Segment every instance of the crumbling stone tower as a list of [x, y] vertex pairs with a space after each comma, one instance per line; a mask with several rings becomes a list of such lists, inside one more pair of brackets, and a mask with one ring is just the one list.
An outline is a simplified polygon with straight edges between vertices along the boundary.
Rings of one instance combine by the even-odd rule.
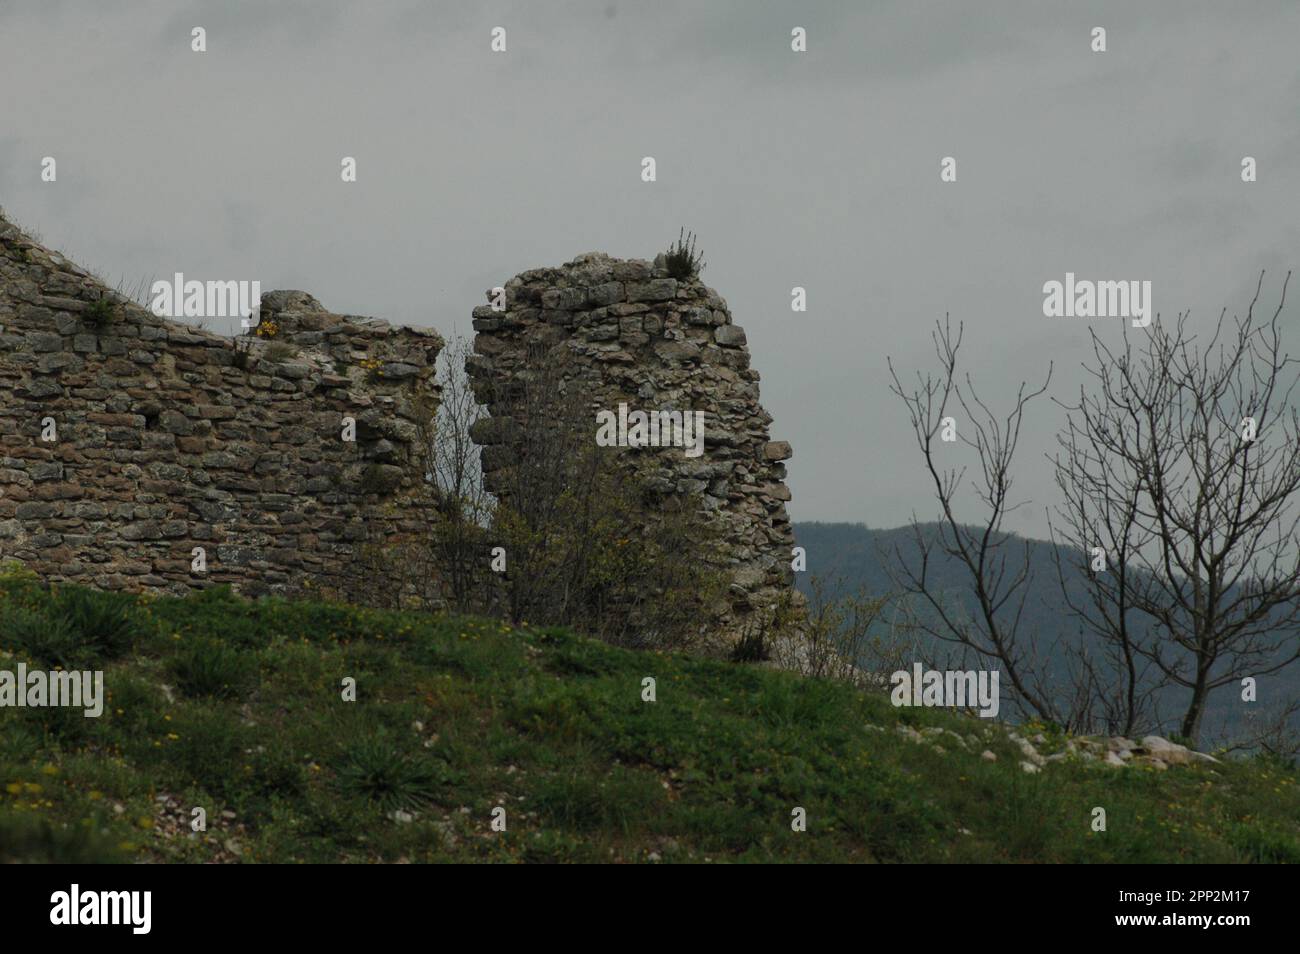
[[[419, 446], [421, 425], [438, 401], [433, 368], [443, 340], [429, 329], [395, 328], [382, 321], [330, 313], [303, 291], [270, 292], [261, 299], [264, 336], [229, 338], [160, 317], [116, 295], [93, 277], [0, 218], [0, 559], [17, 559], [49, 581], [73, 581], [108, 589], [186, 590], [226, 582], [247, 594], [294, 590], [307, 583], [355, 593], [358, 553], [369, 540], [391, 543], [420, 533], [427, 489]], [[344, 440], [345, 417], [355, 420], [355, 441]], [[197, 550], [202, 549], [207, 569], [194, 569]]]
[[[679, 280], [670, 276], [663, 261], [620, 260], [590, 252], [561, 267], [527, 270], [504, 284], [504, 311], [490, 304], [474, 309], [475, 353], [467, 367], [478, 395], [494, 419], [514, 415], [512, 382], [527, 370], [530, 351], [563, 349], [592, 414], [577, 425], [596, 437], [596, 410], [616, 411], [620, 403], [643, 410], [704, 411], [704, 454], [691, 459], [676, 447], [642, 448], [619, 459], [657, 494], [660, 504], [684, 505], [720, 530], [727, 561], [724, 568], [730, 583], [726, 603], [710, 609], [719, 634], [735, 639], [757, 612], [776, 604], [783, 594], [793, 596], [792, 531], [786, 511], [785, 460], [792, 456], [789, 443], [769, 440], [770, 415], [759, 404], [758, 372], [751, 368], [744, 330], [734, 324], [724, 299], [697, 279]], [[494, 476], [512, 461], [511, 448], [499, 442], [512, 428], [491, 427], [490, 420], [474, 434], [486, 446], [483, 455], [486, 488], [500, 496], [508, 489]], [[654, 520], [658, 507], [650, 505], [644, 519]]]

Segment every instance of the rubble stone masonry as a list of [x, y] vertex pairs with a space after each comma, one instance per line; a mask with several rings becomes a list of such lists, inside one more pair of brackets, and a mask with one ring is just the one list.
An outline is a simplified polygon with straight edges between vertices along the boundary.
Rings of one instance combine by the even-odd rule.
[[[72, 581], [107, 589], [183, 591], [228, 582], [247, 595], [294, 591], [306, 584], [358, 594], [357, 556], [370, 543], [390, 545], [421, 533], [429, 498], [420, 434], [439, 398], [434, 366], [444, 340], [434, 331], [330, 312], [306, 292], [274, 291], [262, 296], [260, 334], [225, 337], [185, 322], [156, 317], [0, 217], [0, 560], [17, 559], [49, 582]], [[676, 447], [637, 448], [619, 458], [652, 494], [644, 518], [653, 521], [664, 507], [687, 508], [720, 534], [728, 593], [711, 611], [720, 632], [734, 634], [752, 614], [792, 592], [792, 530], [785, 510], [787, 442], [773, 441], [742, 331], [718, 294], [698, 281], [670, 278], [663, 261], [619, 260], [593, 252], [560, 267], [528, 270], [505, 284], [504, 302], [474, 309], [475, 353], [466, 369], [493, 419], [512, 414], [510, 383], [526, 368], [530, 345], [562, 346], [592, 417], [578, 424], [596, 434], [596, 411], [703, 412], [703, 454]], [[480, 427], [486, 486], [500, 495], [499, 466], [510, 454]], [[348, 418], [355, 420], [355, 442], [343, 439]], [[200, 548], [207, 568], [194, 568]]]
[[[784, 503], [790, 499], [784, 461], [792, 456], [789, 443], [769, 439], [770, 416], [759, 403], [759, 374], [751, 365], [744, 331], [734, 323], [724, 299], [697, 279], [679, 280], [669, 276], [662, 256], [654, 262], [618, 259], [590, 252], [561, 267], [527, 270], [504, 284], [504, 299], [473, 309], [476, 354], [468, 367], [480, 399], [497, 418], [515, 413], [511, 396], [522, 392], [511, 380], [528, 371], [530, 355], [564, 349], [591, 416], [577, 423], [597, 438], [597, 412], [619, 412], [620, 404], [641, 411], [704, 412], [704, 453], [693, 457], [678, 446], [640, 447], [620, 455], [625, 466], [659, 497], [645, 513], [648, 521], [659, 511], [685, 505], [720, 531], [729, 590], [726, 606], [715, 607], [719, 631], [735, 637], [754, 611], [773, 606], [783, 593], [793, 594], [793, 534]], [[483, 456], [487, 488], [500, 495], [508, 489], [493, 477], [512, 460], [509, 448], [490, 445], [494, 436], [518, 430], [487, 426], [475, 430], [480, 443], [489, 444]]]
[[[355, 589], [353, 558], [368, 539], [390, 541], [420, 529], [416, 509], [427, 487], [415, 450], [420, 421], [438, 399], [433, 370], [443, 339], [428, 329], [391, 327], [383, 321], [332, 314], [305, 292], [271, 292], [262, 297], [261, 317], [267, 337], [225, 337], [160, 317], [116, 295], [91, 275], [0, 218], [0, 560], [17, 559], [48, 581], [73, 581], [107, 589], [182, 591], [225, 582], [248, 595], [295, 589], [306, 581], [344, 591]], [[342, 439], [347, 417], [355, 420], [355, 442]], [[202, 549], [207, 572], [195, 572], [196, 547]]]

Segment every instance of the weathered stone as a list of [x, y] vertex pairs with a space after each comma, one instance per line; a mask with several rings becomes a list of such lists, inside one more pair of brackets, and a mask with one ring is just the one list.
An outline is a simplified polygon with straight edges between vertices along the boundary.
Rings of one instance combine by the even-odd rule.
[[607, 306], [622, 301], [625, 296], [624, 285], [620, 282], [611, 282], [594, 287], [589, 290], [589, 303], [595, 307]]
[[652, 301], [663, 301], [672, 299], [677, 295], [678, 282], [674, 279], [654, 279], [648, 282], [631, 284], [627, 285], [627, 297], [629, 302]]
[[783, 441], [772, 441], [765, 444], [763, 450], [764, 459], [771, 461], [783, 461], [791, 458], [793, 453], [790, 443]]
[[741, 347], [747, 344], [746, 335], [741, 327], [731, 324], [723, 324], [716, 327], [714, 337], [718, 345], [725, 347]]
[[[311, 577], [339, 592], [353, 582], [371, 585], [354, 567], [359, 548], [371, 541], [386, 543], [419, 529], [427, 489], [414, 447], [419, 428], [405, 417], [416, 407], [436, 408], [435, 363], [443, 341], [432, 329], [395, 329], [383, 321], [332, 314], [304, 291], [273, 291], [262, 298], [263, 340], [229, 339], [187, 324], [168, 321], [116, 296], [62, 258], [46, 251], [0, 219], [0, 532], [5, 558], [15, 555], [48, 581], [74, 581], [112, 588], [184, 590], [220, 580], [248, 593], [296, 590]], [[371, 408], [371, 443], [362, 447], [340, 439], [344, 420]], [[377, 468], [365, 489], [349, 487], [338, 477], [361, 453]], [[113, 319], [94, 326], [84, 318], [89, 304], [103, 298], [115, 301]], [[192, 548], [204, 545], [212, 578], [190, 572]], [[48, 415], [58, 424], [58, 442], [41, 442], [39, 422]], [[277, 343], [289, 346], [288, 359], [266, 359]], [[364, 602], [365, 588], [351, 591]]]
[[[725, 637], [738, 635], [754, 612], [789, 594], [797, 602], [789, 560], [794, 537], [783, 504], [789, 498], [780, 461], [791, 457], [789, 443], [768, 441], [769, 415], [760, 407], [753, 373], [734, 370], [748, 365], [744, 332], [730, 322], [723, 299], [697, 281], [655, 277], [648, 262], [617, 261], [594, 252], [558, 268], [526, 271], [505, 284], [516, 302], [540, 302], [546, 311], [512, 311], [513, 321], [497, 321], [476, 309], [474, 350], [482, 357], [469, 366], [472, 385], [491, 413], [476, 426], [472, 437], [484, 447], [482, 458], [488, 490], [508, 499], [510, 484], [502, 475], [517, 459], [508, 420], [521, 410], [514, 405], [522, 380], [535, 373], [528, 351], [544, 330], [549, 347], [566, 346], [592, 408], [616, 411], [622, 402], [632, 410], [704, 412], [704, 456], [688, 458], [680, 448], [635, 448], [618, 457], [628, 474], [653, 500], [640, 519], [649, 527], [667, 510], [689, 508], [718, 529], [725, 549], [736, 559], [720, 568], [731, 580], [729, 604], [701, 609], [701, 619]], [[749, 470], [732, 474], [740, 460]], [[553, 320], [554, 315], [572, 315], [570, 321]]]

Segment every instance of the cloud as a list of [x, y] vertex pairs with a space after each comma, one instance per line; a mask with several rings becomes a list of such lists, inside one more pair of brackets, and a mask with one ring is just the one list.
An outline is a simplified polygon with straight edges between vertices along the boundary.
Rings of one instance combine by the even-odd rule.
[[[651, 257], [686, 227], [697, 232], [709, 264], [705, 274], [746, 330], [776, 438], [793, 442], [791, 514], [798, 519], [859, 519], [884, 527], [930, 507], [900, 408], [887, 391], [886, 354], [906, 370], [929, 367], [929, 327], [946, 312], [967, 323], [969, 367], [995, 398], [1021, 379], [1037, 380], [1054, 360], [1061, 394], [1076, 386], [1089, 325], [1042, 318], [1041, 284], [1070, 270], [1094, 278], [1152, 279], [1157, 309], [1215, 316], [1224, 304], [1244, 306], [1261, 266], [1279, 279], [1300, 251], [1300, 132], [1293, 121], [1299, 83], [1292, 45], [1300, 10], [1283, 3], [935, 3], [655, 2], [436, 2], [20, 3], [0, 5], [0, 60], [16, 83], [0, 105], [0, 202], [54, 245], [111, 276], [164, 275], [176, 270], [306, 289], [338, 310], [463, 330], [485, 290], [526, 268], [560, 263], [588, 250]], [[1038, 516], [1055, 491], [1042, 460], [1055, 424], [1048, 408], [1027, 433], [1020, 486]], [[57, 154], [61, 180], [45, 189], [32, 162]], [[341, 156], [356, 156], [361, 180], [345, 186], [338, 175]], [[1260, 183], [1239, 182], [1243, 154], [1260, 159]], [[489, 29], [507, 27], [509, 52], [489, 53]], [[1093, 55], [1088, 30], [1106, 25], [1110, 51]], [[189, 52], [189, 29], [206, 27], [210, 53]], [[789, 312], [791, 286], [808, 288], [809, 312]], [[958, 158], [958, 182], [939, 183], [939, 159]], [[789, 51], [792, 26], [808, 28], [809, 53]], [[642, 156], [658, 158], [659, 182], [639, 181]]]

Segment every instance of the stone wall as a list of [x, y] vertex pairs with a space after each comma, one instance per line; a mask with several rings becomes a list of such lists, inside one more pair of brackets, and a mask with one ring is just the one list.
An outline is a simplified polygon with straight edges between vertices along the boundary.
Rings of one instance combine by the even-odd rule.
[[[597, 437], [596, 411], [617, 409], [704, 411], [704, 453], [692, 459], [678, 447], [641, 447], [620, 455], [620, 462], [659, 498], [646, 510], [647, 521], [661, 511], [686, 505], [721, 532], [730, 587], [726, 603], [709, 608], [719, 633], [735, 637], [756, 610], [772, 606], [782, 594], [793, 594], [792, 531], [784, 504], [789, 498], [783, 461], [792, 456], [789, 443], [769, 440], [770, 415], [759, 404], [759, 373], [751, 368], [744, 330], [734, 324], [724, 299], [696, 278], [680, 281], [669, 276], [664, 261], [620, 260], [592, 252], [561, 267], [528, 270], [504, 284], [504, 311], [489, 304], [474, 309], [475, 353], [468, 367], [477, 393], [494, 419], [519, 413], [512, 384], [529, 371], [530, 353], [565, 354], [591, 415], [577, 424]], [[503, 496], [508, 488], [496, 476], [512, 461], [511, 449], [494, 442], [494, 435], [519, 431], [489, 424], [476, 429], [483, 453], [487, 489]]]
[[[48, 581], [73, 581], [108, 589], [183, 590], [228, 582], [246, 594], [293, 590], [305, 582], [355, 592], [357, 557], [368, 540], [394, 541], [419, 532], [427, 487], [418, 455], [419, 425], [438, 400], [433, 368], [443, 340], [432, 331], [328, 312], [305, 292], [269, 292], [261, 302], [262, 337], [227, 338], [160, 317], [115, 295], [95, 278], [0, 218], [0, 560], [17, 558]], [[192, 571], [195, 547], [205, 550], [206, 574]], [[345, 416], [356, 420], [356, 442], [343, 440]]]
[[[298, 590], [306, 583], [355, 595], [375, 582], [363, 567], [370, 542], [388, 548], [426, 533], [430, 501], [421, 431], [438, 404], [435, 363], [444, 341], [433, 331], [329, 312], [303, 291], [275, 291], [262, 296], [260, 334], [230, 338], [151, 314], [0, 218], [0, 559], [17, 559], [50, 581], [75, 581], [107, 589], [183, 590], [228, 582], [247, 595]], [[589, 253], [561, 267], [527, 271], [505, 284], [504, 309], [475, 308], [475, 353], [466, 369], [494, 421], [518, 416], [512, 401], [534, 345], [568, 356], [563, 365], [592, 415], [577, 423], [596, 437], [596, 410], [704, 412], [703, 454], [690, 457], [681, 446], [621, 448], [616, 458], [648, 493], [644, 521], [683, 507], [719, 533], [727, 594], [701, 620], [726, 638], [793, 590], [785, 465], [790, 445], [769, 439], [770, 417], [759, 404], [758, 373], [750, 367], [745, 337], [721, 297], [695, 279], [670, 278], [664, 264]], [[500, 474], [511, 453], [490, 426], [479, 428], [487, 489], [505, 497]], [[193, 569], [194, 549], [204, 550], [206, 572]], [[356, 420], [355, 442], [342, 437], [347, 418]]]

